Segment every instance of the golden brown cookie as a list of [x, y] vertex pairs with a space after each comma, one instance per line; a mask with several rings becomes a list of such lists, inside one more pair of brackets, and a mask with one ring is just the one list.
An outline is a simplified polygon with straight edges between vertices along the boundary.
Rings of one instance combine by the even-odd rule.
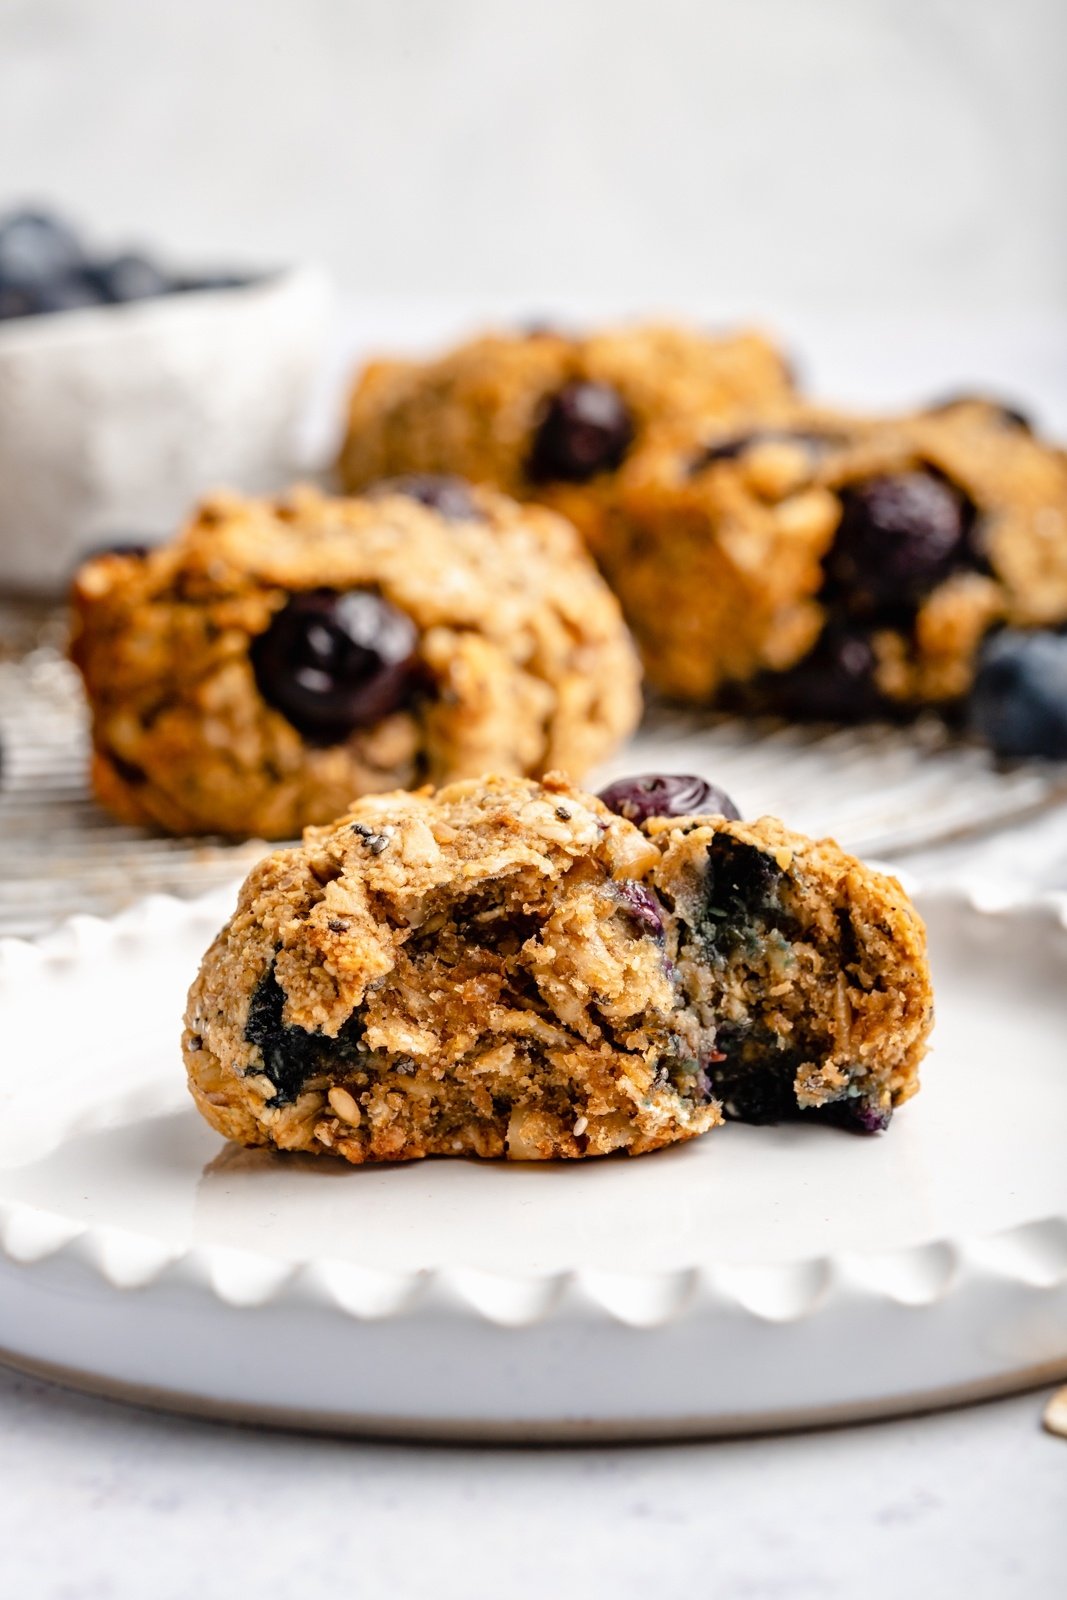
[[999, 408], [969, 401], [926, 414], [871, 422], [801, 408], [647, 449], [619, 477], [616, 507], [598, 554], [640, 644], [650, 683], [669, 695], [695, 700], [731, 699], [814, 716], [847, 717], [954, 704], [968, 694], [982, 642], [995, 624], [1038, 628], [1067, 620], [1067, 461]]
[[580, 774], [634, 728], [640, 709], [637, 662], [615, 601], [570, 527], [550, 512], [448, 479], [424, 479], [386, 487], [363, 500], [341, 500], [303, 489], [275, 502], [219, 497], [205, 503], [175, 543], [147, 554], [109, 554], [89, 561], [75, 581], [73, 656], [83, 675], [92, 711], [95, 786], [102, 803], [126, 820], [174, 830], [283, 838], [336, 815], [361, 794], [475, 774], [487, 769], [535, 774], [561, 764]]
[[382, 477], [409, 472], [456, 472], [520, 498], [548, 503], [571, 519], [596, 550], [606, 504], [610, 504], [616, 472], [649, 438], [684, 423], [787, 399], [792, 384], [782, 356], [758, 333], [715, 336], [674, 326], [642, 325], [572, 338], [550, 330], [484, 336], [428, 362], [377, 361], [363, 371], [353, 391], [339, 471], [346, 488], [359, 489]]
[[[362, 799], [333, 826], [309, 830], [301, 847], [272, 854], [254, 868], [190, 991], [183, 1045], [191, 1090], [201, 1112], [221, 1134], [245, 1144], [340, 1155], [355, 1163], [449, 1154], [535, 1159], [646, 1151], [705, 1132], [726, 1114], [758, 1120], [804, 1114], [874, 1131], [913, 1093], [932, 1017], [923, 928], [899, 884], [861, 865], [830, 842], [813, 843], [769, 818], [750, 824], [731, 819], [728, 799], [695, 780], [630, 780], [612, 785], [602, 802], [553, 774], [543, 782], [497, 777]], [[703, 814], [653, 815], [693, 803], [709, 807]]]

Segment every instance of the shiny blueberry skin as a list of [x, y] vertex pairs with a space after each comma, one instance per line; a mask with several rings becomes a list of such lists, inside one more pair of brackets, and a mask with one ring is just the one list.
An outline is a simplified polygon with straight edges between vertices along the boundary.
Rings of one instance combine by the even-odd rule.
[[287, 718], [309, 742], [326, 745], [340, 742], [354, 730], [375, 723], [404, 704], [415, 687], [417, 630], [410, 617], [368, 589], [339, 592], [321, 589], [294, 594], [274, 617], [266, 630], [253, 640], [250, 653], [257, 684], [264, 699]]
[[633, 422], [627, 406], [617, 391], [608, 384], [574, 380], [551, 397], [535, 435], [527, 467], [528, 477], [535, 482], [564, 481], [581, 483], [620, 466], [633, 439]]
[[841, 519], [826, 566], [827, 593], [840, 599], [847, 609], [861, 615], [884, 615], [914, 605], [966, 559], [975, 510], [963, 493], [933, 471], [915, 471], [874, 477], [843, 490]]
[[656, 817], [672, 817], [692, 815], [720, 815], [732, 820], [739, 820], [740, 814], [732, 800], [719, 788], [694, 775], [645, 774], [616, 780], [600, 792], [599, 799], [612, 811], [638, 825]]
[[458, 476], [439, 474], [409, 474], [382, 480], [372, 485], [367, 492], [368, 498], [377, 499], [393, 495], [405, 496], [437, 511], [448, 521], [483, 520], [483, 514], [476, 501], [469, 483]]
[[811, 653], [794, 667], [766, 680], [773, 705], [792, 716], [810, 719], [847, 722], [872, 717], [887, 709], [875, 681], [876, 656], [869, 635], [861, 625], [833, 622], [827, 625]]
[[967, 708], [967, 719], [971, 730], [984, 739], [997, 754], [1007, 757], [1041, 757], [1067, 760], [1067, 634], [1006, 629], [992, 637], [984, 647]]
[[81, 241], [68, 225], [43, 211], [28, 209], [10, 213], [0, 219], [0, 286], [18, 286], [34, 289], [49, 282], [77, 274], [85, 264]]

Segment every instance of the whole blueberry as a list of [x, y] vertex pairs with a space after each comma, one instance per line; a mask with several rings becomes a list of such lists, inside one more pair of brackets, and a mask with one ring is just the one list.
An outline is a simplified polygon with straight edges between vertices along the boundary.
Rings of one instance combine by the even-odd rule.
[[616, 469], [621, 464], [633, 439], [634, 428], [630, 412], [617, 390], [607, 384], [588, 381], [573, 381], [550, 398], [535, 435], [527, 465], [528, 476], [535, 482], [553, 481], [586, 482], [602, 472]]
[[1067, 759], [1067, 634], [1007, 629], [993, 636], [983, 649], [966, 711], [971, 729], [987, 741], [996, 753], [1008, 757], [1040, 757]]
[[441, 474], [415, 473], [378, 481], [367, 490], [368, 497], [375, 499], [396, 495], [407, 497], [439, 512], [445, 519], [450, 521], [481, 520], [483, 515], [467, 481], [457, 476]]
[[988, 395], [973, 393], [960, 392], [947, 397], [927, 407], [928, 414], [939, 415], [963, 406], [982, 406], [995, 415], [1002, 424], [1029, 433], [1035, 432], [1031, 418], [1014, 405]]
[[337, 744], [355, 729], [378, 721], [404, 704], [414, 685], [418, 631], [409, 616], [370, 590], [335, 591], [319, 589], [293, 594], [264, 631], [253, 640], [250, 654], [256, 681], [263, 698], [286, 717], [310, 743]]
[[797, 718], [847, 722], [871, 717], [886, 709], [876, 683], [876, 656], [869, 634], [861, 625], [833, 621], [827, 625], [811, 653], [788, 671], [766, 677], [766, 685], [773, 707]]
[[960, 490], [934, 471], [920, 470], [874, 477], [841, 491], [842, 513], [834, 543], [826, 564], [828, 588], [839, 595], [849, 609], [862, 614], [878, 614], [915, 604], [967, 558], [969, 535], [974, 518], [973, 507]]
[[64, 222], [41, 210], [27, 209], [9, 213], [0, 219], [0, 284], [30, 287], [77, 273], [84, 264], [82, 245], [76, 233]]
[[153, 262], [144, 255], [131, 252], [94, 264], [91, 275], [98, 286], [102, 298], [112, 303], [126, 303], [158, 297], [168, 293], [172, 287], [171, 279]]
[[741, 816], [734, 803], [724, 791], [695, 775], [674, 775], [647, 774], [616, 780], [600, 792], [599, 799], [613, 812], [638, 825], [656, 817], [670, 817], [713, 814], [737, 821]]

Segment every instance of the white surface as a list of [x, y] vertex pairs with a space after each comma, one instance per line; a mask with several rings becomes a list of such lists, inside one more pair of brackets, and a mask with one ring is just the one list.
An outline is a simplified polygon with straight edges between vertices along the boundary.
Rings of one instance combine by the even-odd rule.
[[[175, 1068], [176, 1023], [191, 973], [232, 897], [148, 901], [111, 923], [79, 918], [36, 947], [9, 941], [0, 951], [0, 1027], [7, 1044], [0, 1168], [0, 1350], [106, 1387], [131, 1386], [212, 1411], [409, 1431], [620, 1437], [811, 1420], [1067, 1372], [1067, 1079], [1062, 1072], [1067, 964], [1067, 902], [1049, 899], [984, 912], [965, 894], [918, 896], [928, 926], [940, 1018], [922, 1092], [878, 1141], [809, 1126], [729, 1127], [653, 1158], [548, 1168], [448, 1161], [366, 1170], [227, 1147], [195, 1115]], [[1007, 1060], [1014, 1061], [1012, 1114], [990, 1135]], [[58, 1005], [63, 1018], [42, 1034], [40, 1017]], [[277, 1359], [314, 1346], [315, 1363]], [[77, 1321], [56, 1313], [74, 1296]]]
[[95, 546], [127, 538], [150, 543], [174, 531], [200, 496], [217, 487], [265, 491], [285, 486], [300, 463], [303, 425], [326, 328], [329, 291], [316, 270], [297, 267], [264, 281], [228, 290], [191, 292], [130, 304], [0, 322], [0, 589], [62, 594], [82, 554]]
[[5, 1592], [22, 1600], [324, 1600], [342, 1595], [358, 1600], [673, 1600], [972, 1600], [1063, 1600], [1067, 1442], [1041, 1433], [1037, 1395], [913, 1421], [765, 1440], [590, 1450], [419, 1448], [258, 1433], [140, 1413], [0, 1373], [0, 1528]]
[[542, 0], [534, 6], [487, 0], [186, 0], [178, 6], [132, 0], [6, 0], [0, 21], [0, 190], [58, 196], [101, 236], [163, 242], [176, 257], [276, 261], [308, 256], [330, 261], [348, 293], [621, 294], [637, 301], [707, 300], [727, 314], [754, 310], [781, 320], [806, 307], [988, 312], [1003, 306], [1067, 306], [1067, 190], [1062, 180], [1067, 13], [1060, 0], [711, 0]]

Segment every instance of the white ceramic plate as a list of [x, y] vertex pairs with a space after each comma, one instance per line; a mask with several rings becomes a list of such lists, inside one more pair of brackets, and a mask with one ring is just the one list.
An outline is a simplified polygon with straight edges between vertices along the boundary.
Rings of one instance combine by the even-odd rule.
[[522, 1438], [636, 1437], [774, 1427], [897, 1411], [1007, 1390], [1067, 1374], [1067, 903], [1063, 897], [983, 910], [973, 896], [942, 892], [918, 897], [929, 924], [938, 995], [936, 1043], [921, 1094], [874, 1140], [820, 1127], [724, 1127], [699, 1142], [649, 1157], [546, 1166], [439, 1161], [368, 1170], [226, 1147], [187, 1103], [177, 1048], [178, 1021], [189, 976], [232, 898], [150, 900], [109, 922], [80, 917], [38, 945], [6, 940], [0, 950], [0, 1349], [8, 1361], [84, 1386], [182, 1409], [337, 1429]]

